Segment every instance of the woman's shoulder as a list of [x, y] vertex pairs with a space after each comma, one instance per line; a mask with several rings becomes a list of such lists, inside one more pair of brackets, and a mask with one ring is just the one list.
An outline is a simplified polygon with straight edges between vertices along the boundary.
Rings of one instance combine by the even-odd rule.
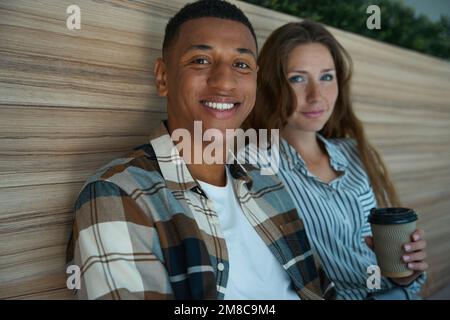
[[358, 145], [356, 139], [352, 138], [335, 138], [333, 139], [327, 139], [328, 142], [337, 149], [340, 154], [348, 161], [359, 167], [363, 167], [363, 166], [358, 149]]
[[357, 143], [356, 139], [352, 138], [332, 138], [326, 140], [331, 143], [340, 148], [351, 148], [356, 149], [357, 147]]
[[358, 155], [358, 147], [356, 139], [352, 138], [333, 138], [331, 139], [326, 139], [329, 143], [336, 147], [337, 149], [345, 154], [350, 154], [354, 155], [354, 154]]

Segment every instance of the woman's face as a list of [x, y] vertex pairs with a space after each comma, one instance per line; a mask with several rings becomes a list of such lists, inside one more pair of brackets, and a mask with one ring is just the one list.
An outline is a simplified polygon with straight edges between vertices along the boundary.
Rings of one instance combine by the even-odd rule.
[[287, 78], [295, 94], [297, 103], [294, 112], [289, 118], [285, 129], [292, 129], [310, 132], [316, 132], [322, 129], [332, 114], [338, 94], [338, 86], [334, 61], [327, 47], [318, 43], [312, 43], [310, 44], [302, 44], [293, 49], [288, 56], [287, 69]]

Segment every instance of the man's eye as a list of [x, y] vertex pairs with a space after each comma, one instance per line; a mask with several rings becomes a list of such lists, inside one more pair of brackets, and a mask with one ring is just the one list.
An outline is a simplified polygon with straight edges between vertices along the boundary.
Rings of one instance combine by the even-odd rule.
[[209, 64], [209, 61], [206, 59], [202, 58], [199, 58], [195, 59], [191, 62], [195, 64], [200, 64], [204, 65], [205, 64]]
[[321, 78], [320, 80], [325, 81], [332, 81], [334, 78], [335, 77], [331, 74], [324, 74]]
[[305, 80], [303, 76], [297, 75], [295, 76], [293, 76], [288, 79], [289, 81], [289, 82], [293, 83], [297, 83], [304, 82]]
[[236, 67], [242, 69], [250, 69], [250, 67], [247, 63], [243, 62], [237, 62], [233, 65]]

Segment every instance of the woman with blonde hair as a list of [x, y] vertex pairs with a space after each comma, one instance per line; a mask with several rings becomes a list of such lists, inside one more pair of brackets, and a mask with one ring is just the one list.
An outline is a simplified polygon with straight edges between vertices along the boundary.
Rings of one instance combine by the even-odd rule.
[[[285, 24], [273, 32], [266, 41], [258, 59], [258, 84], [256, 105], [246, 122], [246, 127], [257, 129], [279, 129], [281, 134], [279, 175], [289, 191], [303, 220], [312, 246], [317, 253], [328, 276], [335, 284], [339, 299], [365, 299], [373, 296], [374, 290], [367, 289], [368, 267], [377, 263], [373, 252], [370, 226], [367, 221], [368, 212], [374, 207], [400, 206], [400, 202], [385, 165], [379, 154], [368, 142], [362, 124], [353, 111], [350, 93], [352, 66], [351, 57], [326, 28], [312, 21]], [[393, 297], [400, 287], [406, 299], [416, 297], [425, 279], [424, 271], [427, 269], [424, 234], [423, 230], [416, 230], [411, 236], [411, 242], [404, 245], [403, 262], [415, 273], [407, 278], [390, 279], [381, 277], [381, 290], [388, 297]]]

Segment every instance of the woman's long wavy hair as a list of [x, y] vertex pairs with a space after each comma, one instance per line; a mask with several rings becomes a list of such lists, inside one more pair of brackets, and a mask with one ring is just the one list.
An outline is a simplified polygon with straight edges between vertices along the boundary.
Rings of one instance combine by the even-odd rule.
[[399, 206], [400, 202], [397, 194], [386, 167], [378, 152], [369, 143], [365, 135], [362, 123], [355, 115], [350, 96], [350, 85], [352, 74], [352, 61], [350, 56], [347, 52], [327, 29], [319, 23], [305, 20], [301, 22], [289, 23], [275, 30], [266, 41], [260, 53], [258, 60], [259, 66], [256, 105], [244, 124], [244, 128], [267, 129], [282, 129], [287, 124], [287, 120], [293, 113], [296, 106], [296, 98], [287, 78], [287, 63], [289, 53], [299, 45], [311, 43], [319, 43], [327, 47], [334, 60], [338, 85], [338, 95], [332, 115], [319, 133], [328, 139], [339, 138], [352, 138], [356, 139], [359, 155], [366, 170], [376, 197], [378, 206]]

